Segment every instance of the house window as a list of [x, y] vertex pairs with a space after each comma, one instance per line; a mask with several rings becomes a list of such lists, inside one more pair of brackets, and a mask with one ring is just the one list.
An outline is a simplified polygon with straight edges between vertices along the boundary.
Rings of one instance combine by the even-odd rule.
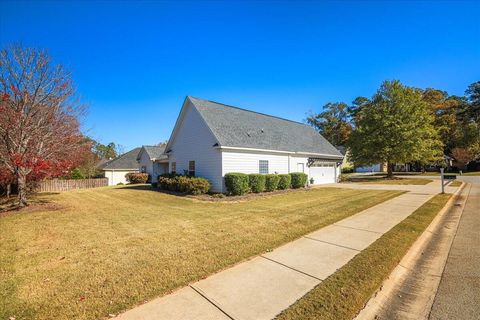
[[188, 172], [189, 176], [195, 176], [195, 161], [189, 161], [189, 167]]
[[172, 162], [171, 165], [171, 173], [175, 174], [176, 172], [176, 162]]
[[146, 173], [146, 166], [142, 166], [141, 169], [141, 173]]
[[268, 174], [269, 172], [268, 164], [268, 160], [259, 160], [259, 173], [262, 174]]

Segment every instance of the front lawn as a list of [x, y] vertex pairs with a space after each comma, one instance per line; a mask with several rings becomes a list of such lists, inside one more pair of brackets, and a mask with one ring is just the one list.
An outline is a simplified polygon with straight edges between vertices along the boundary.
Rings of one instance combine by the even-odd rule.
[[205, 202], [129, 186], [91, 189], [37, 196], [38, 204], [19, 212], [0, 217], [0, 319], [99, 319], [123, 311], [152, 298], [162, 295], [255, 255], [259, 254], [398, 195], [400, 191], [385, 191], [321, 188], [283, 194], [241, 202], [223, 203]]

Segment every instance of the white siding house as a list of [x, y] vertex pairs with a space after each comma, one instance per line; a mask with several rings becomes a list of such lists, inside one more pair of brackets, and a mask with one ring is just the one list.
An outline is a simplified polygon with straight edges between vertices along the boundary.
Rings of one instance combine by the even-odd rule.
[[158, 176], [169, 172], [168, 163], [168, 157], [164, 153], [165, 145], [160, 145], [156, 146], [143, 146], [138, 154], [137, 159], [138, 163], [139, 171], [143, 173], [147, 173], [149, 176], [149, 182], [155, 182], [158, 180]]
[[211, 182], [213, 192], [226, 192], [223, 178], [225, 174], [230, 172], [253, 173], [280, 173], [303, 172], [307, 174], [314, 184], [333, 183], [337, 181], [340, 171], [339, 165], [343, 158], [339, 151], [313, 129], [304, 124], [214, 102], [191, 97], [187, 97], [183, 105], [168, 143], [165, 149], [165, 153], [168, 157], [169, 171], [182, 174], [187, 173], [206, 178]]
[[129, 173], [134, 172], [139, 172], [137, 158], [140, 148], [136, 148], [124, 154], [123, 154], [116, 158], [107, 162], [102, 168], [105, 177], [108, 178], [108, 185], [111, 186], [119, 184], [124, 184], [128, 183], [125, 176]]
[[170, 172], [174, 171], [180, 174], [188, 173], [193, 163], [194, 175], [207, 178], [210, 182], [212, 186], [212, 190], [221, 192], [223, 189], [221, 153], [219, 149], [213, 148], [217, 141], [197, 110], [187, 100], [180, 114], [166, 148], [168, 156], [169, 166]]

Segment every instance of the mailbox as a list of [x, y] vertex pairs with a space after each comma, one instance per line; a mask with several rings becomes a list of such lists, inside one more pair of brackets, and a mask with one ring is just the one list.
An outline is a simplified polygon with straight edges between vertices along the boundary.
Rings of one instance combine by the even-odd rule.
[[458, 177], [455, 175], [444, 175], [444, 179], [447, 180], [454, 180]]

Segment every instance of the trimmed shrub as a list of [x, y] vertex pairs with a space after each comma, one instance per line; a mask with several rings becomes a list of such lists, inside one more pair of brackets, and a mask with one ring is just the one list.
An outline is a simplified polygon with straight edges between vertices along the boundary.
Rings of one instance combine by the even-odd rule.
[[225, 181], [225, 185], [227, 189], [228, 194], [235, 195], [241, 195], [249, 191], [249, 179], [248, 175], [241, 173], [228, 173], [224, 175]]
[[300, 188], [305, 187], [308, 178], [307, 174], [299, 172], [294, 172], [296, 173], [290, 173], [291, 179], [291, 184], [292, 188]]
[[280, 174], [278, 175], [279, 179], [278, 186], [277, 188], [281, 190], [289, 189], [291, 186], [291, 178], [290, 174]]
[[149, 177], [150, 176], [146, 173], [127, 173], [126, 176], [127, 181], [132, 184], [143, 184], [147, 182]]
[[196, 177], [191, 177], [193, 178], [189, 178], [190, 182], [189, 190], [188, 191], [189, 193], [194, 195], [205, 194], [209, 192], [211, 186], [208, 180], [204, 178]]
[[250, 174], [248, 175], [249, 181], [249, 187], [252, 192], [257, 193], [264, 192], [265, 190], [266, 180], [265, 175], [261, 174]]
[[210, 184], [208, 180], [204, 178], [174, 175], [163, 175], [159, 176], [157, 185], [159, 189], [184, 193], [196, 195], [208, 193], [210, 189]]
[[265, 187], [266, 191], [274, 191], [278, 188], [280, 179], [280, 176], [276, 174], [268, 174], [266, 175], [265, 176]]

